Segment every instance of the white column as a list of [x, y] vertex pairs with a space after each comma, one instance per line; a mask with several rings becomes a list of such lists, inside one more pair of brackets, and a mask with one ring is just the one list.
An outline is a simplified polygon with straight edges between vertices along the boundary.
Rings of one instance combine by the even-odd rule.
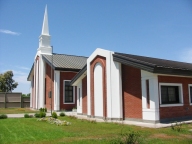
[[30, 89], [30, 108], [32, 108], [32, 101], [33, 89], [32, 91], [33, 83], [33, 77], [32, 77]]
[[[158, 87], [158, 79], [157, 75], [146, 71], [141, 70], [142, 84], [142, 108], [143, 120], [158, 121], [159, 119], [159, 104]], [[146, 80], [149, 80], [149, 90], [150, 104], [150, 108], [147, 108], [147, 97], [146, 84]]]
[[121, 63], [116, 62], [112, 61], [111, 74], [111, 91], [112, 89], [111, 98], [112, 107], [110, 108], [111, 110], [111, 117], [108, 116], [108, 117], [114, 119], [112, 118], [117, 119], [121, 119], [123, 118], [122, 103], [122, 88], [121, 71]]
[[[81, 79], [77, 85], [77, 113], [82, 113], [82, 81]], [[79, 92], [79, 90], [80, 90], [80, 91]]]
[[39, 93], [38, 94], [39, 90], [39, 72], [38, 74], [39, 68], [39, 62], [37, 59], [36, 64], [36, 87], [35, 92], [36, 90], [35, 94], [36, 104], [35, 108], [38, 109], [39, 109], [38, 105], [38, 101]]
[[54, 71], [54, 109], [55, 111], [59, 111], [60, 109], [60, 71]]
[[91, 77], [90, 72], [90, 63], [87, 59], [87, 115], [89, 115], [90, 117], [91, 113], [91, 93], [90, 92], [91, 84], [90, 75]]
[[42, 58], [42, 55], [40, 55], [39, 60], [40, 60], [39, 63], [39, 100], [38, 105], [39, 103], [39, 108], [44, 108], [45, 93], [45, 63]]

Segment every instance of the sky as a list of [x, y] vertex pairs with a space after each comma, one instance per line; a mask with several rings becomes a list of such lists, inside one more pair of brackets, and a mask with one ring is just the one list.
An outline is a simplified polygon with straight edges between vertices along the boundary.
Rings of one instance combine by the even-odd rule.
[[27, 77], [33, 64], [36, 52], [39, 45], [39, 37], [41, 33], [45, 7], [47, 3], [48, 10], [49, 32], [51, 36], [51, 44], [55, 53], [85, 56], [89, 57], [96, 48], [101, 48], [117, 52], [139, 55], [185, 62], [192, 63], [192, 0], [59, 0], [55, 1], [51, 0], [0, 0], [0, 73], [3, 73], [8, 70], [12, 70], [14, 74], [13, 79], [20, 84], [14, 91], [26, 94], [30, 92], [30, 82], [27, 81]]

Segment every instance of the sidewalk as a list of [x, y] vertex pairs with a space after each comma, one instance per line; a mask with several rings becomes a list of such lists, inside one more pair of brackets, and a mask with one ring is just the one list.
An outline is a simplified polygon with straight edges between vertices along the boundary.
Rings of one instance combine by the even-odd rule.
[[[113, 120], [107, 120], [107, 121], [102, 119], [94, 118], [90, 118], [84, 115], [77, 115], [77, 113], [75, 112], [66, 112], [64, 113], [68, 116], [74, 116], [78, 118], [78, 119], [82, 119], [93, 120], [97, 122], [110, 122], [122, 124], [133, 125], [144, 127], [153, 128], [157, 128], [170, 127], [172, 123], [166, 124], [168, 123], [159, 123], [153, 124], [155, 123], [150, 123], [135, 121], [125, 120], [121, 121]], [[23, 118], [24, 116], [24, 114], [7, 114], [8, 118]], [[181, 123], [192, 123], [192, 120], [188, 120], [190, 121], [184, 121]], [[46, 116], [51, 116], [51, 114], [52, 113], [48, 112], [47, 111]], [[29, 115], [33, 115], [36, 113], [29, 113]], [[60, 113], [60, 112], [56, 112], [58, 116]]]

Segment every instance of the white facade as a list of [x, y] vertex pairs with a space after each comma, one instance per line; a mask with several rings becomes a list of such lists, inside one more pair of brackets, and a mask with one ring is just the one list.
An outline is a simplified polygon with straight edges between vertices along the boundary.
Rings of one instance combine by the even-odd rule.
[[[42, 27], [42, 32], [40, 36], [39, 37], [39, 47], [37, 50], [37, 52], [34, 59], [34, 66], [32, 72], [33, 73], [32, 76], [34, 75], [34, 82], [32, 78], [31, 79], [31, 94], [30, 107], [34, 108], [35, 109], [44, 108], [45, 106], [45, 81], [46, 65], [45, 61], [43, 59], [42, 55], [44, 54], [48, 55], [52, 55], [52, 48], [50, 43], [51, 37], [49, 34], [48, 20], [47, 5], [45, 9], [43, 24]], [[60, 93], [60, 72], [58, 71], [54, 71], [53, 75], [54, 81], [54, 91], [51, 93], [54, 93], [54, 107], [53, 109], [57, 111], [58, 110], [60, 109], [60, 101], [59, 97]], [[32, 86], [34, 86], [34, 91], [32, 91]]]
[[[158, 79], [157, 75], [152, 73], [141, 70], [142, 86], [142, 112], [143, 120], [145, 120], [158, 121], [159, 119], [159, 105], [158, 88]], [[147, 101], [146, 94], [147, 96], [146, 87], [146, 80], [149, 80], [149, 88], [150, 104], [150, 108], [147, 108]]]

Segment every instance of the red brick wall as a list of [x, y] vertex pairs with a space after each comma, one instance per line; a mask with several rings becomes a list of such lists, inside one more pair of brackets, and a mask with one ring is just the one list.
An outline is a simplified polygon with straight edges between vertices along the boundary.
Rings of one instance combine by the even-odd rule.
[[100, 63], [102, 65], [103, 73], [103, 117], [107, 117], [107, 99], [106, 94], [107, 96], [106, 89], [106, 58], [101, 56], [96, 56], [96, 58], [91, 62], [90, 66], [91, 86], [91, 115], [94, 116], [94, 68], [97, 63]]
[[83, 78], [82, 81], [82, 112], [83, 114], [87, 114], [87, 76]]
[[188, 84], [192, 84], [192, 78], [182, 77], [163, 76], [158, 76], [158, 82], [161, 83], [181, 83], [183, 88], [183, 98], [184, 106], [167, 107], [160, 107], [160, 119], [170, 118], [186, 116], [192, 116], [192, 106], [189, 105], [189, 95]]
[[54, 108], [54, 70], [52, 70], [52, 81], [51, 78], [51, 66], [46, 63], [46, 74], [45, 76], [46, 80], [46, 84], [45, 84], [46, 86], [45, 90], [46, 92], [45, 97], [46, 95], [46, 102], [45, 107], [49, 110], [51, 110], [51, 98], [49, 98], [49, 93], [51, 90], [51, 83], [52, 85], [52, 111]]
[[141, 119], [142, 117], [142, 100], [141, 83], [141, 70], [130, 66], [124, 65], [122, 65], [122, 86], [123, 104], [123, 117], [126, 118], [132, 118]]
[[75, 103], [73, 104], [64, 104], [63, 95], [64, 97], [64, 90], [63, 81], [66, 80], [70, 80], [78, 73], [74, 72], [60, 72], [60, 109], [71, 110], [78, 105], [76, 105], [77, 101], [77, 88], [75, 88], [75, 101], [74, 99]]

